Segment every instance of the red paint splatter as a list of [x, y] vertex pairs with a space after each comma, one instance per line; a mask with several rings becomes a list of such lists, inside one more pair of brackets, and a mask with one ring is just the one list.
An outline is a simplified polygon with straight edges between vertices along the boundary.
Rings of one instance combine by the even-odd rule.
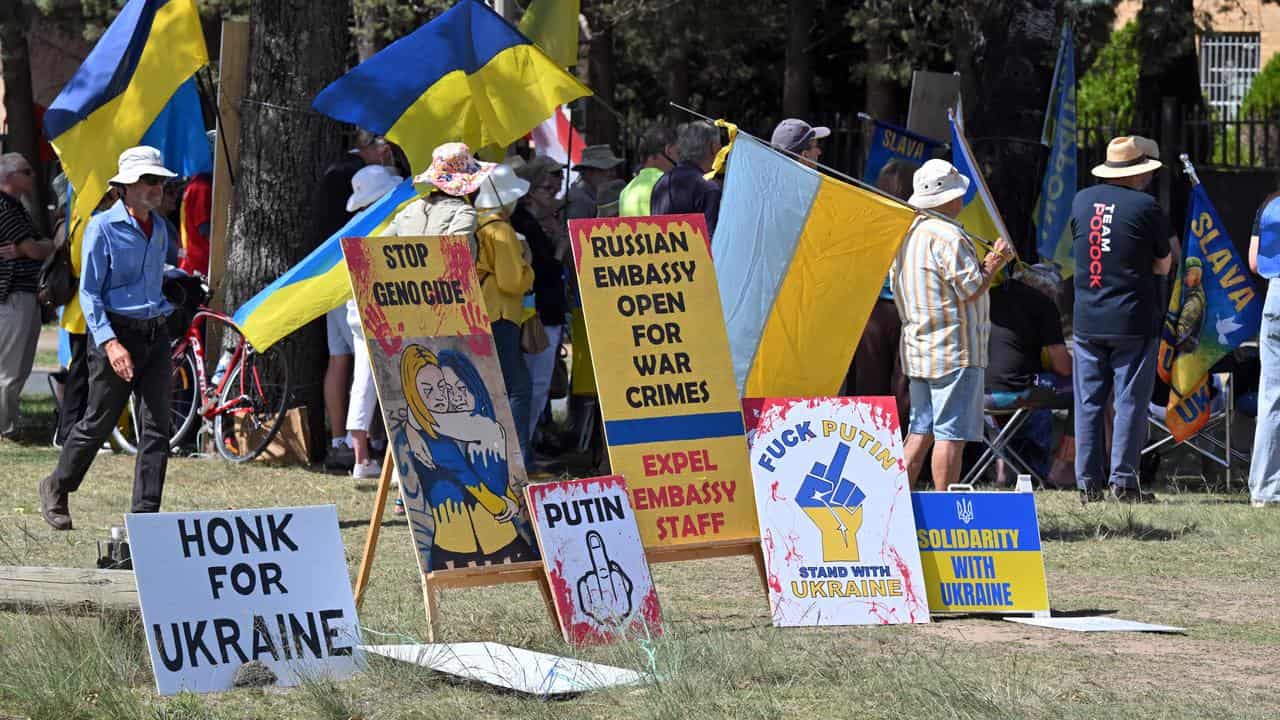
[[780, 481], [773, 481], [770, 486], [770, 500], [776, 502], [786, 500], [779, 495], [779, 489]]
[[774, 573], [769, 573], [767, 582], [770, 589], [779, 594], [783, 592], [780, 580], [778, 575]]
[[765, 532], [762, 539], [763, 545], [764, 546], [766, 559], [771, 557], [775, 547], [775, 544], [773, 538], [772, 529], [766, 528]]
[[790, 564], [797, 564], [803, 560], [803, 555], [798, 551], [799, 536], [794, 533], [789, 533], [785, 539], [784, 544], [786, 551], [784, 558], [784, 562]]
[[901, 576], [905, 600], [908, 604], [909, 622], [916, 623], [915, 614], [916, 608], [920, 607], [920, 601], [913, 586], [911, 569], [905, 562], [896, 548], [890, 547], [889, 552], [896, 567]]
[[459, 336], [465, 339], [471, 353], [478, 356], [488, 357], [495, 353], [489, 320], [482, 307], [477, 303], [470, 303], [463, 307], [461, 314], [469, 327], [469, 332], [465, 334], [459, 332]]
[[387, 355], [393, 356], [399, 353], [403, 346], [402, 332], [403, 326], [398, 331], [392, 327], [383, 310], [369, 297], [364, 295], [372, 285], [373, 281], [372, 261], [367, 251], [364, 238], [342, 238], [341, 243], [349, 271], [353, 277], [353, 285], [363, 291], [360, 304], [363, 315], [363, 323], [367, 331], [372, 333], [373, 338]]
[[440, 250], [444, 263], [443, 278], [447, 280], [458, 281], [464, 293], [470, 293], [474, 286], [476, 276], [468, 239], [464, 236], [450, 236], [440, 238]]

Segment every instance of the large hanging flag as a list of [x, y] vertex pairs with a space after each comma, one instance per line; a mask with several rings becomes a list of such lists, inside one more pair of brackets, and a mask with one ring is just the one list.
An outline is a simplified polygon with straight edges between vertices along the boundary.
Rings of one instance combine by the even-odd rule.
[[1189, 206], [1184, 258], [1162, 328], [1158, 368], [1159, 376], [1171, 389], [1165, 422], [1176, 441], [1181, 442], [1193, 436], [1207, 424], [1211, 411], [1209, 370], [1216, 362], [1242, 343], [1258, 336], [1263, 302], [1207, 194], [1192, 171], [1193, 186]]
[[[108, 188], [108, 180], [116, 174], [118, 157], [125, 149], [138, 145], [181, 85], [209, 61], [195, 0], [129, 0], [45, 113], [44, 129], [59, 157], [74, 194], [70, 212], [72, 263], [77, 275], [80, 270], [79, 244], [90, 216]], [[63, 328], [84, 333], [84, 320], [76, 298], [63, 315]]]
[[874, 127], [869, 153], [864, 167], [863, 181], [869, 184], [875, 184], [883, 167], [890, 161], [896, 159], [917, 165], [921, 165], [929, 159], [933, 158], [944, 143], [913, 133], [905, 128], [873, 119]]
[[211, 172], [213, 167], [213, 153], [207, 136], [200, 96], [196, 84], [196, 80], [193, 76], [180, 86], [141, 139], [140, 144], [155, 147], [161, 151], [167, 168], [185, 177]]
[[342, 237], [367, 237], [381, 234], [397, 213], [421, 196], [411, 179], [407, 179], [374, 203], [356, 215], [301, 261], [246, 302], [235, 312], [233, 319], [256, 350], [262, 351], [312, 320], [341, 305], [352, 297], [346, 264], [340, 243]]
[[1046, 113], [1045, 126], [1042, 141], [1051, 148], [1034, 215], [1037, 251], [1042, 261], [1053, 261], [1065, 278], [1074, 273], [1072, 257], [1072, 240], [1069, 220], [1071, 207], [1077, 189], [1076, 84], [1074, 57], [1074, 50], [1070, 23], [1064, 27], [1050, 98], [1050, 108]]
[[561, 67], [572, 67], [577, 65], [579, 52], [579, 24], [580, 0], [532, 0], [522, 18], [519, 27], [521, 32], [544, 50], [545, 53]]
[[952, 163], [960, 173], [969, 179], [969, 187], [963, 199], [964, 206], [957, 218], [969, 234], [983, 241], [993, 243], [999, 236], [1012, 243], [1009, 233], [986, 185], [985, 181], [961, 128], [958, 124], [956, 115], [949, 113], [952, 135]]
[[712, 247], [738, 391], [745, 397], [825, 396], [837, 393], [883, 281], [915, 214], [908, 206], [831, 178], [778, 152], [753, 137], [740, 132], [730, 155], [724, 191]]
[[313, 107], [325, 115], [387, 137], [401, 146], [414, 169], [428, 167], [434, 147], [447, 142], [462, 141], [474, 148], [510, 145], [548, 117], [559, 106], [591, 92], [500, 16], [478, 0], [463, 0], [405, 38], [399, 39], [325, 88], [314, 100]]

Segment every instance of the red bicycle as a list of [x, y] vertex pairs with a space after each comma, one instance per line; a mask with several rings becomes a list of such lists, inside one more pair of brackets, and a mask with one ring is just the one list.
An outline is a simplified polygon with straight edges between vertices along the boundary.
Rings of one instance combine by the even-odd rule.
[[[200, 420], [200, 435], [211, 434], [220, 455], [231, 462], [245, 462], [258, 456], [271, 443], [281, 426], [291, 398], [291, 386], [287, 360], [278, 343], [264, 351], [254, 349], [231, 318], [200, 303], [196, 309], [184, 334], [172, 340], [171, 450], [177, 450], [187, 441]], [[137, 395], [132, 398], [111, 438], [125, 452], [134, 453], [139, 432], [137, 420]], [[212, 378], [207, 376], [204, 338], [217, 335], [220, 328], [221, 346], [228, 349], [223, 353]]]

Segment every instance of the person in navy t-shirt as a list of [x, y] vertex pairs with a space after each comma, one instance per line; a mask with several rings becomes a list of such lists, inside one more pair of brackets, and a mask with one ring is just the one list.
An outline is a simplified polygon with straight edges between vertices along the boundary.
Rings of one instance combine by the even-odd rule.
[[[1160, 164], [1157, 143], [1137, 135], [1114, 138], [1108, 145], [1106, 162], [1091, 170], [1102, 182], [1075, 195], [1071, 214], [1075, 267], [1073, 382], [1074, 386], [1077, 482], [1083, 502], [1102, 499], [1103, 481], [1109, 479], [1112, 497], [1123, 502], [1151, 501], [1155, 497], [1138, 489], [1139, 454], [1146, 437], [1146, 414], [1156, 375], [1156, 356], [1161, 314], [1157, 276], [1168, 274], [1172, 264], [1170, 222], [1154, 198], [1145, 192]], [[1114, 391], [1114, 434], [1108, 467], [1104, 422], [1106, 404]]]

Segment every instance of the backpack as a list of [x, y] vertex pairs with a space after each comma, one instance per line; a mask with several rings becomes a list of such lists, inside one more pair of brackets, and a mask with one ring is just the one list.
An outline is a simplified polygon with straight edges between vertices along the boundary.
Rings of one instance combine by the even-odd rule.
[[65, 220], [60, 220], [54, 234], [54, 251], [44, 261], [39, 272], [37, 298], [42, 305], [49, 307], [56, 307], [68, 304], [78, 291], [78, 279], [74, 272], [72, 264], [69, 237]]

